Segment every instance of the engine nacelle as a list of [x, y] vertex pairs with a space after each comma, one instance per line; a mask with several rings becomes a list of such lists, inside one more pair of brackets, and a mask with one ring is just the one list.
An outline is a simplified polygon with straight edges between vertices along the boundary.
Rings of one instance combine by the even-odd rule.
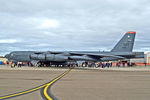
[[63, 62], [68, 60], [68, 57], [62, 55], [58, 55], [57, 53], [57, 55], [53, 54], [46, 54], [46, 60], [49, 61], [50, 61]]
[[58, 55], [54, 54], [32, 54], [31, 56], [30, 54], [30, 59], [35, 60], [49, 61], [62, 62], [69, 60], [68, 59], [68, 57], [66, 56], [60, 55], [56, 54]]
[[30, 59], [35, 60], [45, 60], [45, 54], [31, 54], [30, 57]]
[[89, 61], [93, 61], [94, 59], [87, 56], [70, 56], [69, 59], [72, 60], [77, 60], [75, 61], [82, 60]]

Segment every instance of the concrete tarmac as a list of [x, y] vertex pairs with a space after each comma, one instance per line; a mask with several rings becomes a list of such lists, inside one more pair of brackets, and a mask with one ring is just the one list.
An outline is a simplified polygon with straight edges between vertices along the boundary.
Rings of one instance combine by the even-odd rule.
[[93, 71], [87, 70], [82, 71], [72, 70], [70, 73], [58, 82], [52, 87], [52, 93], [60, 100], [149, 100], [150, 98], [150, 73], [148, 70], [147, 72], [141, 71], [126, 71], [100, 70], [96, 71], [92, 70]]
[[[8, 68], [8, 66], [5, 70], [4, 66], [1, 70], [0, 68], [0, 96], [1, 96], [18, 92], [33, 88], [34, 87], [38, 86], [50, 81], [51, 80], [56, 77], [63, 72], [64, 72], [65, 69], [63, 70], [47, 69], [47, 70], [40, 68], [34, 68], [36, 69], [26, 67], [20, 68]], [[40, 94], [40, 90], [39, 90], [32, 93], [27, 94], [13, 98], [10, 99], [12, 100], [42, 100], [42, 98]]]
[[[74, 69], [53, 85], [51, 89], [52, 94], [58, 99], [61, 100], [114, 100], [149, 100], [150, 96], [150, 73], [147, 67], [147, 70], [145, 70], [144, 66], [140, 72], [141, 67], [131, 68], [133, 70], [130, 70], [130, 68], [119, 68], [119, 69], [115, 67], [116, 68], [110, 68], [110, 71], [108, 68], [104, 69], [79, 69]], [[45, 68], [32, 68], [28, 67], [16, 68], [12, 68], [4, 66], [0, 66], [0, 96], [12, 93], [18, 92], [38, 86], [47, 82], [51, 80], [62, 73], [68, 69]], [[27, 94], [13, 98], [10, 99], [12, 100], [42, 100], [42, 98], [40, 94], [40, 91], [35, 91], [35, 92]]]

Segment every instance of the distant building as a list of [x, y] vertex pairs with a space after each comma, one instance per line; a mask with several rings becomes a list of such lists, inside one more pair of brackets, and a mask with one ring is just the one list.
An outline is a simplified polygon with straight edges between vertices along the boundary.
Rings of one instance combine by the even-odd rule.
[[146, 52], [148, 53], [145, 53], [145, 61], [146, 63], [150, 63], [150, 52]]
[[150, 65], [150, 52], [145, 52], [144, 58], [132, 59], [130, 59], [130, 62], [137, 63], [149, 63]]
[[5, 63], [9, 60], [5, 58], [6, 57], [0, 56], [0, 62], [4, 62], [2, 63], [7, 64]]
[[0, 56], [0, 61], [5, 62], [9, 60], [5, 58], [6, 57]]

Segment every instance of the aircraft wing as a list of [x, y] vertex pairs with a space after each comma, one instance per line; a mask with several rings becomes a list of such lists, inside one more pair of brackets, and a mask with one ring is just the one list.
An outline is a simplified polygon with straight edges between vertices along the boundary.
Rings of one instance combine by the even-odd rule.
[[46, 52], [34, 52], [34, 54], [44, 54]]
[[34, 54], [43, 54], [47, 53], [52, 54], [62, 54], [64, 52], [54, 51], [47, 51], [45, 52], [34, 52]]
[[65, 52], [57, 51], [48, 51], [48, 53], [53, 54], [61, 54]]
[[[83, 53], [79, 52], [67, 52], [69, 55], [74, 56], [74, 55], [77, 56], [85, 56], [83, 55], [88, 56], [94, 58], [98, 58], [109, 57], [121, 59], [123, 59], [125, 58], [121, 56], [111, 55], [107, 54], [93, 53], [87, 53], [81, 52]], [[63, 54], [66, 52], [54, 51], [49, 51], [47, 52], [35, 52], [35, 54], [41, 54], [45, 53], [56, 54], [56, 55], [59, 54]]]
[[98, 54], [92, 53], [78, 53], [72, 52], [69, 54], [74, 55], [78, 55], [83, 56], [84, 55], [89, 56], [94, 58], [94, 57], [98, 58], [109, 57], [116, 58], [123, 59], [125, 58], [121, 56], [111, 55], [104, 54], [100, 54], [96, 53]]

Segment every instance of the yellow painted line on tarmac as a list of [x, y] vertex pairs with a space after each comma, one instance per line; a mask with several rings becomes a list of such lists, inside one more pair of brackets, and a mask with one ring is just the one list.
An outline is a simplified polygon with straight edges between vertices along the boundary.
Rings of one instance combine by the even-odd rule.
[[44, 87], [48, 84], [44, 85], [43, 85], [39, 87], [35, 88], [31, 90], [26, 91], [14, 94], [2, 97], [0, 97], [0, 99], [4, 99], [17, 96], [25, 94], [39, 89]]
[[71, 69], [70, 69], [63, 74], [52, 81], [48, 84], [47, 83], [47, 87], [46, 85], [43, 92], [44, 92], [44, 94], [45, 98], [46, 96], [46, 99], [50, 100], [54, 100], [48, 95], [47, 91], [49, 90], [47, 90], [49, 86], [50, 86], [58, 80], [71, 71]]
[[[0, 97], [0, 100], [9, 98], [21, 95], [32, 92], [34, 91], [42, 88], [45, 87], [44, 90], [45, 90], [47, 90], [48, 87], [62, 77], [70, 71], [72, 70], [70, 69], [66, 71], [61, 75], [62, 76], [57, 77], [50, 82], [51, 83], [45, 84], [36, 88], [33, 88], [33, 89], [22, 92], [18, 93], [5, 96]], [[47, 93], [46, 91], [44, 93], [46, 97], [46, 98], [50, 98]], [[49, 99], [47, 100], [51, 100], [53, 99]]]

